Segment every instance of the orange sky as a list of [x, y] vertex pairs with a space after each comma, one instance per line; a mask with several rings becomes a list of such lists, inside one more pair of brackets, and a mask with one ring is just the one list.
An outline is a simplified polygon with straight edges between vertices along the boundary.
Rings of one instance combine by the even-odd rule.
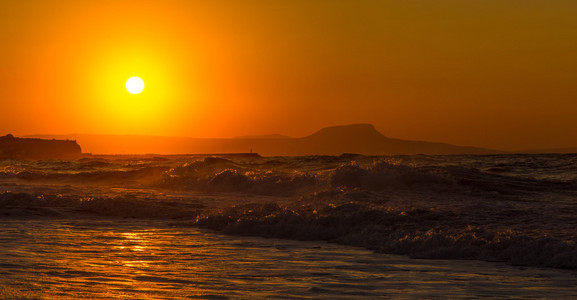
[[[0, 134], [71, 133], [134, 134], [203, 137], [225, 137], [276, 133], [302, 137], [322, 127], [350, 123], [372, 123], [386, 136], [506, 149], [577, 146], [577, 2], [572, 0], [548, 1], [519, 0], [515, 1], [336, 1], [308, 0], [294, 1], [30, 1], [2, 1], [0, 8]], [[144, 92], [136, 96], [127, 92], [123, 84], [130, 76], [141, 76], [146, 85]]]

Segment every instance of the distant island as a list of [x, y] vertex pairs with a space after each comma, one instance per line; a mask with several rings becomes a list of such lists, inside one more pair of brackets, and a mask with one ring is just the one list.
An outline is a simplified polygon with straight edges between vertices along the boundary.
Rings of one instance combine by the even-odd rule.
[[93, 135], [83, 134], [61, 135], [41, 135], [27, 136], [35, 138], [77, 140], [87, 152], [98, 154], [187, 154], [194, 153], [198, 154], [209, 153], [258, 153], [263, 156], [293, 156], [316, 155], [340, 155], [344, 153], [352, 153], [366, 155], [413, 155], [418, 154], [435, 155], [458, 154], [495, 154], [506, 153], [502, 151], [475, 147], [459, 146], [443, 143], [403, 140], [386, 137], [375, 129], [372, 124], [353, 124], [351, 125], [337, 126], [324, 128], [308, 136], [297, 138], [293, 138], [280, 135], [248, 136], [233, 138], [215, 138], [211, 139], [129, 135]]
[[82, 157], [81, 148], [75, 140], [59, 140], [53, 139], [51, 140], [35, 138], [19, 138], [9, 134], [8, 135], [0, 137], [0, 159], [23, 159], [38, 160], [61, 159], [76, 159]]

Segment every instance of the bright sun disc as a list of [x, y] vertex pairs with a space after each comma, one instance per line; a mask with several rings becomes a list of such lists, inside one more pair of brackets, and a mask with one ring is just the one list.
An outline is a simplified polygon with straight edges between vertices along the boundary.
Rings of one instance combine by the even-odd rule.
[[130, 78], [126, 81], [126, 89], [132, 94], [137, 94], [141, 93], [144, 88], [144, 83], [142, 79], [139, 77], [135, 76]]

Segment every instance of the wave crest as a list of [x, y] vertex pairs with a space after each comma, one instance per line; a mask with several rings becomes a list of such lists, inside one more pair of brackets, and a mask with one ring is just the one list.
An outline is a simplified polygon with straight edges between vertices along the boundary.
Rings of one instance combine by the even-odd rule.
[[273, 171], [268, 169], [251, 169], [237, 165], [227, 160], [220, 159], [216, 160], [207, 158], [203, 161], [199, 161], [192, 163], [187, 163], [172, 169], [164, 173], [157, 186], [167, 188], [186, 189], [213, 192], [243, 192], [267, 195], [272, 195], [287, 196], [292, 195], [300, 191], [308, 189], [315, 185], [316, 181], [316, 176], [296, 171], [290, 172]]

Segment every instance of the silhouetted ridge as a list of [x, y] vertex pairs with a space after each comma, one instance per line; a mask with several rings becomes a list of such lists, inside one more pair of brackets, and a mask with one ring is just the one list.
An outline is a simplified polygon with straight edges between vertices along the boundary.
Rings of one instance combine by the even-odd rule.
[[372, 124], [350, 124], [352, 125], [335, 126], [323, 128], [309, 136], [306, 138], [316, 138], [314, 139], [333, 138], [338, 137], [342, 139], [353, 139], [370, 140], [374, 140], [381, 139], [386, 137], [376, 130]]
[[318, 155], [340, 155], [344, 153], [353, 153], [365, 155], [405, 155], [424, 154], [433, 155], [456, 154], [495, 154], [504, 152], [480, 148], [456, 146], [450, 144], [403, 140], [386, 137], [375, 129], [372, 124], [351, 124], [353, 125], [336, 126], [324, 128], [308, 136], [299, 138], [278, 138], [278, 135], [254, 136], [226, 139], [210, 139], [140, 136], [90, 135], [42, 136], [49, 137], [77, 139], [87, 152], [117, 154], [142, 154], [146, 153], [167, 154], [175, 154], [232, 153], [258, 153], [264, 156], [295, 156]]
[[456, 146], [443, 143], [435, 143], [419, 141], [411, 141], [389, 138], [378, 132], [372, 124], [353, 124], [351, 125], [337, 126], [324, 128], [309, 136], [300, 139], [302, 143], [301, 147], [308, 150], [309, 154], [319, 154], [338, 155], [344, 153], [357, 153], [367, 155], [403, 155], [426, 154], [436, 155], [439, 154], [483, 154], [498, 153], [498, 151], [490, 150], [481, 148]]

